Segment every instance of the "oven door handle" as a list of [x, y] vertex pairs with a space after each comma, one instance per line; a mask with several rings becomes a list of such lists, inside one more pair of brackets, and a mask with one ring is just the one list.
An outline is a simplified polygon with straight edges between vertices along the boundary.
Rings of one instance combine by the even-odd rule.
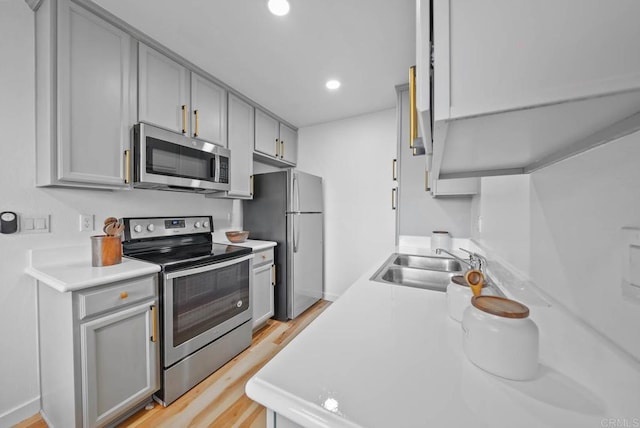
[[200, 267], [172, 272], [165, 274], [165, 278], [168, 280], [200, 273], [220, 269], [252, 259], [253, 259], [254, 255], [250, 254], [245, 256], [225, 261], [212, 263], [205, 266], [200, 266]]

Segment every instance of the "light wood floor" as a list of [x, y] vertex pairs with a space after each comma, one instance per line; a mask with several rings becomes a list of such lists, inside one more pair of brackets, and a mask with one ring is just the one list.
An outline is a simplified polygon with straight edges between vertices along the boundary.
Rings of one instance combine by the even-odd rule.
[[[141, 410], [123, 422], [119, 427], [246, 427], [250, 428], [266, 426], [265, 416], [266, 412], [265, 408], [247, 397], [244, 391], [245, 384], [253, 375], [331, 304], [321, 300], [296, 319], [285, 323], [269, 319], [266, 326], [254, 333], [251, 346], [166, 408], [156, 404], [152, 410]], [[16, 425], [17, 428], [47, 428], [46, 424], [38, 414]]]

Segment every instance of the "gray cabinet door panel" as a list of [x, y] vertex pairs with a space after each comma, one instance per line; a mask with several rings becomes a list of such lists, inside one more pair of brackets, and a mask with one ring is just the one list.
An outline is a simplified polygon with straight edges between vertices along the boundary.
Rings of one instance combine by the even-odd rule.
[[135, 73], [135, 63], [131, 64], [132, 40], [127, 34], [75, 4], [68, 2], [59, 2], [58, 15], [58, 157], [57, 180], [113, 185], [125, 187], [123, 153], [129, 146], [129, 128], [132, 117], [132, 106], [130, 89], [131, 75]]
[[244, 197], [252, 197], [250, 181], [253, 169], [254, 121], [254, 107], [248, 104], [231, 94], [229, 94], [228, 105], [228, 148], [233, 152], [230, 161], [230, 184], [231, 190], [227, 193], [231, 196]]
[[281, 156], [284, 161], [289, 162], [293, 164], [297, 164], [298, 148], [298, 133], [293, 129], [283, 124], [280, 124], [280, 140], [282, 141], [281, 152]]
[[157, 302], [154, 300], [81, 324], [80, 328], [81, 338], [81, 352], [84, 426], [90, 427], [107, 423], [149, 397], [159, 388], [158, 369], [158, 343], [152, 341], [154, 321], [151, 316], [155, 313], [149, 309]]
[[[189, 133], [189, 120], [190, 116], [189, 97], [190, 74], [186, 68], [144, 44], [139, 43], [139, 79], [138, 83], [139, 89], [139, 121], [153, 124], [181, 134], [183, 130]], [[186, 107], [186, 119], [183, 114], [182, 106]]]
[[277, 157], [280, 151], [279, 144], [279, 122], [275, 119], [260, 110], [256, 109], [255, 114], [255, 151], [259, 152], [272, 157]]
[[[218, 86], [195, 73], [191, 73], [191, 136], [222, 146], [227, 147], [227, 92], [223, 88]], [[196, 131], [196, 111], [198, 126]]]

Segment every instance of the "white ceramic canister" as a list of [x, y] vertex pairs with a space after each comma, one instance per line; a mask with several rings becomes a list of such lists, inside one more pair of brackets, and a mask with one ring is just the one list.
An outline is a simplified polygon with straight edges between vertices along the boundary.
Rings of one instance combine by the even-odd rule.
[[434, 250], [438, 248], [446, 250], [451, 251], [452, 247], [451, 237], [448, 231], [432, 231], [431, 240], [431, 248]]
[[464, 312], [462, 322], [464, 351], [471, 362], [487, 372], [512, 380], [528, 380], [534, 378], [538, 370], [539, 344], [539, 334], [538, 327], [529, 317], [529, 309], [524, 305], [515, 301], [495, 296], [476, 296], [471, 299], [471, 304]]

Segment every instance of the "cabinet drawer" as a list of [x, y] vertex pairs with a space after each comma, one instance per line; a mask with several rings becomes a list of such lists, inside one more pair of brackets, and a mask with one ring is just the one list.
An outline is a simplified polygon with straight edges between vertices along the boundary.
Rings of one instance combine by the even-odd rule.
[[269, 249], [262, 250], [255, 253], [254, 258], [253, 264], [254, 268], [261, 266], [265, 264], [273, 264], [274, 256], [274, 252], [273, 248], [267, 248]]
[[113, 285], [102, 287], [96, 289], [78, 292], [79, 318], [82, 319], [110, 310], [119, 308], [144, 299], [151, 298], [156, 296], [156, 281], [157, 275], [140, 278], [124, 282], [117, 283]]

